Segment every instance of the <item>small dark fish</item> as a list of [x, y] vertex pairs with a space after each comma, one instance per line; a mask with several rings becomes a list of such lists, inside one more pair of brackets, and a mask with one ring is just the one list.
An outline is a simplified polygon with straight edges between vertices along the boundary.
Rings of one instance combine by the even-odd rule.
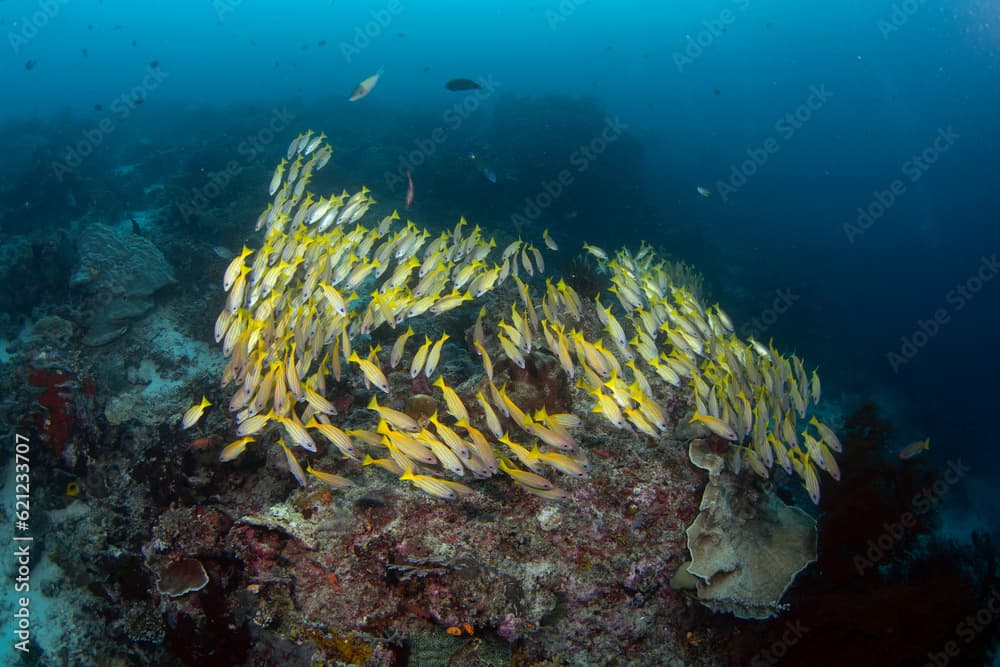
[[144, 103], [144, 98], [140, 96], [135, 96], [132, 101], [134, 105], [140, 105]]
[[716, 88], [715, 90], [714, 88], [714, 95], [716, 96], [720, 96], [721, 92], [720, 89]]
[[131, 44], [134, 48], [135, 47], [137, 46], [137, 42], [136, 40], [132, 40]]
[[134, 217], [130, 217], [129, 219], [131, 223], [132, 228], [132, 232], [137, 235], [141, 235], [141, 229]]
[[88, 49], [86, 48], [82, 48], [81, 51], [81, 53], [83, 57], [87, 57], [88, 55]]
[[326, 44], [326, 40], [320, 40], [317, 44], [317, 46], [322, 47], [324, 47]]
[[449, 81], [445, 84], [446, 89], [453, 91], [461, 91], [481, 89], [481, 86], [476, 81], [466, 78], [457, 78]]
[[102, 111], [103, 109], [103, 105], [99, 103], [98, 103], [93, 106], [95, 111]]
[[30, 60], [26, 61], [24, 66], [26, 70], [30, 71], [31, 70], [37, 65], [37, 61], [29, 59]]
[[154, 60], [149, 63], [149, 67], [152, 69], [156, 69], [158, 68], [160, 64], [159, 60]]
[[423, 68], [423, 72], [426, 73], [430, 71], [430, 67], [428, 66], [424, 66]]
[[399, 38], [405, 38], [405, 33], [399, 32], [400, 33], [396, 33], [396, 37]]
[[93, 31], [93, 26], [92, 24], [88, 24], [87, 27], [88, 31]]

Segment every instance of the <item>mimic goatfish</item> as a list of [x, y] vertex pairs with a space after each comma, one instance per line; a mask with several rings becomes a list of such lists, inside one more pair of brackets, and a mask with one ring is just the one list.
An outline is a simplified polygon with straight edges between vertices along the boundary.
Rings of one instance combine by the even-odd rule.
[[406, 174], [408, 181], [408, 188], [407, 193], [405, 199], [405, 208], [409, 210], [409, 208], [413, 202], [415, 193], [414, 192], [414, 186], [410, 170], [406, 170]]
[[361, 99], [367, 96], [372, 90], [378, 82], [385, 68], [380, 68], [377, 73], [365, 79], [358, 84], [349, 98], [348, 101], [353, 102]]
[[195, 425], [201, 418], [206, 408], [212, 405], [205, 396], [203, 396], [201, 402], [192, 406], [186, 411], [182, 417], [181, 425], [182, 429], [187, 429]]
[[699, 195], [705, 198], [709, 198], [712, 193], [710, 189], [706, 187], [702, 186], [697, 186], [696, 190]]
[[899, 458], [903, 460], [907, 460], [916, 456], [924, 451], [929, 449], [930, 443], [930, 437], [923, 440], [910, 443], [899, 452]]

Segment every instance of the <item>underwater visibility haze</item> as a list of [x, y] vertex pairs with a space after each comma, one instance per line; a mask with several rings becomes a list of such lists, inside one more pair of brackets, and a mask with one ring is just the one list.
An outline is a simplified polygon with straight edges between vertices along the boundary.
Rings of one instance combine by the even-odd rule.
[[997, 113], [1000, 108], [1000, 3], [990, 0], [800, 3], [759, 0], [660, 3], [563, 0], [469, 3], [446, 0], [132, 3], [119, 0], [0, 0], [0, 279], [0, 407], [4, 434], [1, 514], [7, 527], [0, 663], [16, 665], [996, 665], [1000, 607], [995, 397], [1000, 365], [1000, 250]]

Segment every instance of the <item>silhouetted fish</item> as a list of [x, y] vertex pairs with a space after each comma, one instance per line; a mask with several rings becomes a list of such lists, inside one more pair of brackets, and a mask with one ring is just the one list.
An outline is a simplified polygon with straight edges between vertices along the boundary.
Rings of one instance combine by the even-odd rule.
[[141, 235], [141, 229], [134, 217], [130, 217], [129, 219], [131, 223], [132, 228], [132, 232], [137, 235]]
[[445, 84], [446, 89], [453, 91], [460, 91], [481, 89], [481, 86], [476, 81], [466, 78], [457, 78], [449, 81]]

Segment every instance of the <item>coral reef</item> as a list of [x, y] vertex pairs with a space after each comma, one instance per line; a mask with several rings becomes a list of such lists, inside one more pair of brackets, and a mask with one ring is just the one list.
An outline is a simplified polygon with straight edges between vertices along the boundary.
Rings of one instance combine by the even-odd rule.
[[70, 288], [80, 289], [88, 294], [92, 307], [84, 343], [95, 347], [104, 345], [125, 334], [129, 322], [149, 312], [155, 305], [151, 298], [157, 291], [176, 282], [172, 269], [158, 248], [146, 238], [131, 231], [123, 231], [95, 222], [81, 232], [79, 243], [79, 261], [70, 281]]
[[681, 567], [697, 578], [697, 596], [705, 604], [716, 611], [729, 611], [739, 618], [765, 618], [776, 616], [781, 609], [780, 601], [799, 573], [817, 558], [817, 534], [815, 521], [799, 509], [785, 505], [771, 492], [759, 492], [740, 483], [735, 475], [726, 472], [723, 457], [713, 452], [705, 440], [692, 440], [689, 446], [689, 457], [696, 466], [709, 471], [709, 479], [695, 520], [687, 529], [688, 545], [693, 562]]
[[209, 581], [208, 575], [200, 561], [192, 558], [185, 558], [167, 564], [161, 569], [157, 571], [157, 577], [156, 588], [160, 593], [169, 597], [179, 597], [188, 593], [198, 591], [205, 587]]

